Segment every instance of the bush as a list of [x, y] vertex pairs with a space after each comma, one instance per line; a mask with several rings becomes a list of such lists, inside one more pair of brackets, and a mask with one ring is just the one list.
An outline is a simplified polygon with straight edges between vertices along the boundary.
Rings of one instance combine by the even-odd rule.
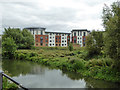
[[2, 43], [2, 52], [3, 56], [9, 58], [10, 59], [14, 57], [15, 52], [17, 48], [17, 46], [12, 38], [8, 37], [4, 39]]
[[70, 51], [73, 51], [73, 45], [74, 44], [70, 43], [68, 48], [69, 48]]

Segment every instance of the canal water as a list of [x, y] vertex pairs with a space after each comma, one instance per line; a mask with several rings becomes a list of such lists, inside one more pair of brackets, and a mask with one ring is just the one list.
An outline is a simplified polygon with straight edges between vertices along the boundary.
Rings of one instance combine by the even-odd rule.
[[62, 71], [58, 69], [53, 69], [49, 67], [41, 65], [41, 64], [34, 63], [29, 61], [12, 60], [0, 60], [0, 69], [2, 69], [4, 71], [8, 71], [8, 73], [10, 73], [12, 78], [23, 85], [28, 88], [120, 88], [119, 84], [110, 82], [106, 82], [102, 80], [94, 80], [96, 79], [82, 77], [81, 75], [71, 72], [66, 71]]

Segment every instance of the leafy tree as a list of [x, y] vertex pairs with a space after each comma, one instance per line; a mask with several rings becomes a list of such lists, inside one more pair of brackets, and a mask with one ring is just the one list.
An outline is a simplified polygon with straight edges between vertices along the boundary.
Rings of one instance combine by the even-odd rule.
[[15, 52], [17, 48], [17, 46], [12, 38], [8, 37], [7, 38], [6, 37], [2, 43], [2, 52], [3, 56], [4, 56], [11, 59], [12, 58], [14, 57]]
[[30, 32], [26, 30], [22, 30], [22, 32], [20, 29], [12, 28], [7, 28], [9, 29], [5, 29], [5, 31], [3, 35], [3, 42], [5, 38], [6, 39], [8, 37], [14, 38], [13, 39], [18, 47], [18, 49], [30, 49], [34, 44], [34, 40], [33, 36]]
[[103, 40], [103, 32], [101, 31], [92, 31], [91, 34], [90, 33], [87, 37], [86, 44], [86, 48], [88, 52], [88, 57], [90, 58], [96, 55], [100, 55], [104, 45]]
[[107, 55], [111, 58], [115, 60], [115, 65], [119, 71], [120, 69], [120, 65], [119, 67], [120, 61], [120, 2], [115, 2], [110, 6], [112, 7], [108, 7], [106, 4], [105, 7], [103, 9], [103, 15], [102, 17], [103, 21], [103, 25], [105, 29], [105, 40], [104, 38], [105, 42], [105, 50]]

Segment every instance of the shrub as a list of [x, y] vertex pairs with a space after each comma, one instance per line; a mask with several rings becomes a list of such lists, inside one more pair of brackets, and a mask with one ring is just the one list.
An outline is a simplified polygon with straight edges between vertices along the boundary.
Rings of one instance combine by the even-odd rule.
[[3, 53], [2, 51], [3, 56], [4, 56], [10, 59], [14, 57], [15, 52], [17, 48], [17, 46], [12, 38], [7, 37], [7, 38], [4, 39], [2, 43], [2, 49]]
[[68, 47], [70, 51], [73, 51], [73, 44], [71, 42]]

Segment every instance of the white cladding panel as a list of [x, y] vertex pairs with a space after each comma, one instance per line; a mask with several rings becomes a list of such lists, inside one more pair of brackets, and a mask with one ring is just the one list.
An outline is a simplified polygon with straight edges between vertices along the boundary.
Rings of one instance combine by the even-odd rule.
[[55, 47], [55, 34], [52, 33], [52, 35], [49, 34], [49, 37], [48, 46], [53, 47]]
[[67, 47], [67, 34], [61, 34], [61, 47]]

